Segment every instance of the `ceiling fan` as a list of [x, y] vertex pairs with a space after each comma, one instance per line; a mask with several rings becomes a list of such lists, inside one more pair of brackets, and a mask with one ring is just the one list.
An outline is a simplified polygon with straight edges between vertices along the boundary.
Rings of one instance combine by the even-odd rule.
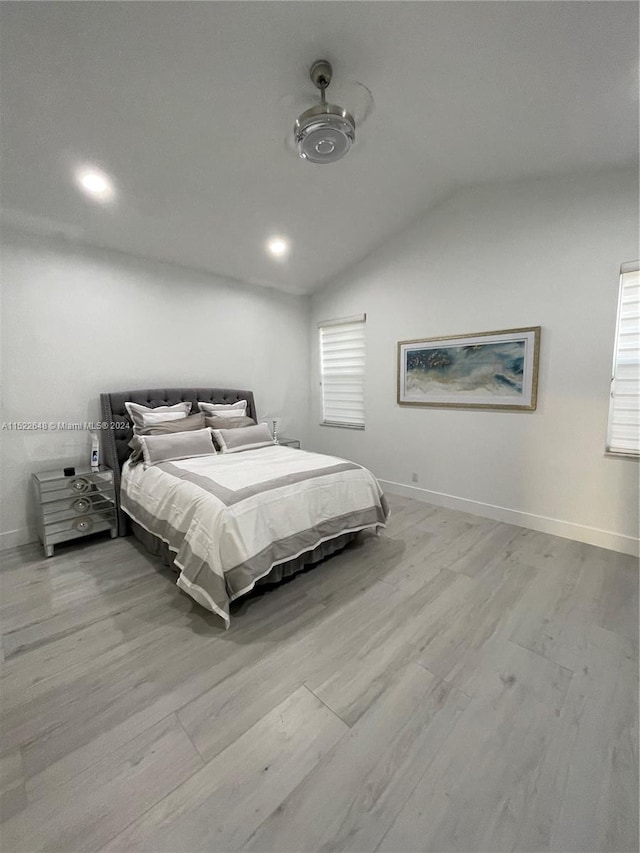
[[[342, 102], [349, 105], [349, 109], [326, 101], [326, 91], [332, 81], [334, 71], [329, 61], [325, 59], [315, 61], [310, 69], [309, 76], [314, 85], [320, 92], [320, 102], [305, 109], [295, 119], [292, 136], [288, 138], [288, 146], [294, 150], [300, 158], [314, 164], [330, 164], [342, 159], [356, 142], [356, 129], [360, 128], [373, 109], [373, 97], [368, 88], [362, 84], [355, 81], [346, 81], [339, 86], [334, 85], [335, 93]], [[295, 102], [297, 109], [301, 106], [300, 99], [289, 97], [282, 100], [289, 103]]]

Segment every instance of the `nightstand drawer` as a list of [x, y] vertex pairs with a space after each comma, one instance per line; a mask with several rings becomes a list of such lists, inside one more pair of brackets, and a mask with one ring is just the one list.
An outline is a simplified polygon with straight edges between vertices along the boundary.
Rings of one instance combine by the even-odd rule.
[[42, 505], [44, 526], [69, 518], [72, 519], [76, 517], [99, 512], [110, 512], [115, 510], [115, 497], [112, 489], [108, 492], [96, 492], [70, 498], [66, 497], [62, 500], [54, 501]]
[[67, 490], [62, 490], [53, 492], [49, 492], [46, 496], [40, 495], [40, 501], [43, 513], [47, 514], [72, 505], [77, 502], [89, 502], [109, 500], [114, 500], [114, 489], [112, 484], [103, 488], [92, 486], [93, 490], [82, 494], [74, 495]]
[[36, 475], [42, 494], [52, 490], [61, 489], [68, 489], [74, 493], [81, 493], [88, 490], [91, 484], [98, 484], [102, 483], [109, 484], [113, 481], [113, 473], [110, 469], [93, 471], [82, 469], [74, 475], [66, 476], [60, 472], [51, 472]]
[[104, 479], [92, 481], [85, 477], [74, 477], [45, 484], [39, 483], [40, 497], [41, 502], [48, 502], [65, 498], [71, 496], [79, 496], [98, 491], [113, 490], [113, 484], [112, 479]]
[[81, 516], [75, 519], [70, 519], [46, 526], [44, 533], [44, 546], [50, 546], [73, 539], [82, 537], [92, 533], [110, 530], [114, 530], [116, 525], [115, 510], [110, 514]]

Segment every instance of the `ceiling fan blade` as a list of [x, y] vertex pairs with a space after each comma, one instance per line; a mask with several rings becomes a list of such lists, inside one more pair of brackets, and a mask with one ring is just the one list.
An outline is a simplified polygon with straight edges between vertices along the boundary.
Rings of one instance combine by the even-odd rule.
[[302, 90], [287, 94], [278, 99], [277, 106], [286, 121], [288, 121], [292, 126], [298, 116], [303, 112], [321, 102], [317, 92], [309, 94]]
[[[326, 102], [339, 105], [351, 113], [355, 120], [357, 125], [362, 125], [370, 115], [374, 107], [374, 100], [371, 92], [365, 85], [355, 81], [338, 81], [334, 80], [326, 91]], [[300, 114], [312, 107], [320, 103], [320, 98], [317, 90], [310, 92], [308, 86], [280, 97], [277, 102], [278, 108], [282, 115], [284, 120], [292, 125]]]
[[342, 81], [338, 79], [333, 81], [327, 92], [327, 100], [343, 107], [349, 111], [359, 126], [365, 122], [371, 114], [374, 108], [374, 100], [371, 91], [363, 84], [357, 81], [347, 80]]
[[295, 156], [299, 156], [298, 151], [293, 132], [290, 132], [283, 140], [283, 148], [290, 154]]
[[354, 145], [349, 153], [350, 156], [356, 157], [360, 157], [367, 149], [369, 145], [369, 140], [365, 139], [365, 134], [361, 134], [356, 136], [356, 140]]

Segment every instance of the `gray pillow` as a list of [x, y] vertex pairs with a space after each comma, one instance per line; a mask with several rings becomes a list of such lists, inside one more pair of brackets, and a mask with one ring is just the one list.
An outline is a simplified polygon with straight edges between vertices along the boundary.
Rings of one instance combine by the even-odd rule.
[[249, 417], [245, 416], [223, 417], [211, 416], [207, 416], [205, 420], [207, 426], [211, 427], [213, 429], [229, 429], [247, 427], [256, 425], [256, 421]]
[[183, 459], [207, 455], [215, 455], [216, 451], [213, 445], [210, 428], [200, 430], [149, 436], [139, 436], [139, 441], [145, 464], [152, 465], [164, 461]]
[[262, 423], [257, 425], [233, 429], [214, 429], [213, 432], [215, 439], [223, 453], [231, 453], [263, 447], [275, 444], [268, 427], [267, 423]]
[[139, 436], [154, 435], [191, 431], [205, 428], [210, 425], [206, 423], [205, 417], [201, 412], [181, 419], [164, 421], [144, 427], [138, 430], [137, 434], [133, 436], [129, 443], [129, 447], [134, 448], [138, 446], [137, 440]]
[[142, 449], [139, 440], [139, 436], [156, 435], [160, 435], [204, 429], [207, 425], [205, 422], [205, 417], [201, 412], [181, 419], [161, 422], [138, 430], [137, 434], [132, 437], [128, 445], [133, 451], [130, 457], [131, 464], [136, 464], [142, 461], [143, 457]]
[[245, 416], [248, 405], [248, 400], [240, 400], [232, 404], [221, 404], [198, 402], [198, 406], [201, 412], [208, 416], [221, 417], [228, 417]]

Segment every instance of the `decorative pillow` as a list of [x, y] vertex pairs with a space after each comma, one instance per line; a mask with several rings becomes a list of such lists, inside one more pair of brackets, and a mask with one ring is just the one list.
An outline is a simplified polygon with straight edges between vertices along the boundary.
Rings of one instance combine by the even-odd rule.
[[245, 416], [224, 417], [210, 416], [205, 418], [206, 426], [210, 427], [213, 429], [226, 429], [241, 428], [256, 425], [256, 421], [249, 417]]
[[215, 455], [216, 451], [213, 445], [210, 429], [206, 429], [161, 435], [143, 436], [138, 437], [144, 461], [148, 466], [164, 461], [183, 459], [207, 455]]
[[268, 427], [267, 423], [262, 423], [257, 425], [233, 429], [214, 429], [213, 434], [215, 439], [223, 453], [232, 453], [241, 451], [254, 449], [275, 444]]
[[125, 402], [125, 406], [133, 424], [134, 430], [134, 434], [139, 429], [152, 424], [175, 419], [184, 418], [190, 413], [192, 405], [191, 402], [183, 402], [170, 406], [148, 407], [131, 402]]
[[202, 402], [198, 402], [198, 406], [201, 412], [208, 416], [223, 417], [232, 417], [245, 416], [248, 403], [246, 400], [240, 400], [232, 404], [215, 404]]
[[[149, 426], [169, 421], [184, 420], [189, 416], [182, 412], [176, 412], [154, 413], [152, 412], [147, 414], [142, 414], [142, 419], [143, 429]], [[139, 430], [142, 428], [138, 427], [136, 428]]]
[[207, 425], [205, 422], [205, 417], [201, 412], [187, 417], [174, 420], [170, 420], [144, 427], [140, 429], [132, 437], [128, 444], [133, 452], [130, 458], [131, 464], [136, 464], [143, 459], [142, 449], [139, 440], [139, 436], [172, 434], [204, 429]]

